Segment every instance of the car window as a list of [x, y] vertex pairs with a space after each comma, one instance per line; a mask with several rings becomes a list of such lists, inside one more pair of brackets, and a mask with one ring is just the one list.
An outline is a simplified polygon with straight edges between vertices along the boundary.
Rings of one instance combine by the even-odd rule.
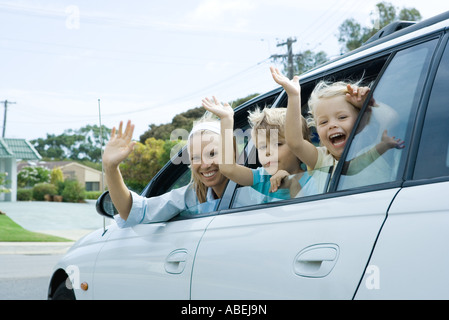
[[396, 53], [373, 91], [373, 99], [370, 104], [366, 106], [347, 154], [337, 188], [339, 190], [395, 181], [402, 178], [401, 172], [405, 163], [405, 159], [410, 142], [410, 135], [423, 86], [437, 40], [433, 40], [403, 50]]
[[280, 188], [275, 192], [270, 192], [271, 184], [268, 175], [266, 180], [251, 186], [237, 188], [231, 208], [235, 208], [259, 204], [267, 203], [320, 194], [326, 192], [327, 188], [333, 168], [332, 166], [330, 167], [323, 167], [316, 170], [310, 170], [297, 174], [291, 175], [285, 178]]
[[448, 97], [449, 89], [449, 44], [446, 48], [439, 66], [433, 86], [428, 104], [415, 167], [414, 179], [422, 179], [449, 176], [449, 101]]

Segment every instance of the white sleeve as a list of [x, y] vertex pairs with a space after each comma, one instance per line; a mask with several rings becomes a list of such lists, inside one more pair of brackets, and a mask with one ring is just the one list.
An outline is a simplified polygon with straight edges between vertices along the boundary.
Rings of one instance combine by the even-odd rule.
[[130, 191], [132, 198], [132, 206], [128, 217], [125, 221], [119, 215], [113, 216], [120, 228], [130, 227], [142, 223], [163, 222], [172, 218], [188, 207], [189, 203], [196, 200], [196, 196], [191, 188], [188, 185], [181, 188], [175, 189], [159, 196], [148, 198], [141, 196], [134, 192]]

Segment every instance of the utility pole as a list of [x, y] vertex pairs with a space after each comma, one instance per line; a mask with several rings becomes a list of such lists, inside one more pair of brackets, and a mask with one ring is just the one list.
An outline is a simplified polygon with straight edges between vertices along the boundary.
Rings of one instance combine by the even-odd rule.
[[283, 43], [278, 43], [277, 46], [278, 47], [286, 45], [287, 47], [287, 54], [279, 55], [273, 55], [269, 58], [287, 58], [287, 62], [288, 76], [289, 79], [292, 79], [294, 74], [293, 57], [294, 56], [292, 52], [292, 44], [297, 41], [295, 37], [294, 39], [290, 37]]
[[7, 108], [8, 104], [16, 104], [16, 102], [11, 102], [7, 100], [3, 101], [0, 102], [3, 103], [4, 103], [4, 113], [3, 128], [3, 132], [2, 136], [4, 139], [5, 135], [6, 124], [7, 114]]

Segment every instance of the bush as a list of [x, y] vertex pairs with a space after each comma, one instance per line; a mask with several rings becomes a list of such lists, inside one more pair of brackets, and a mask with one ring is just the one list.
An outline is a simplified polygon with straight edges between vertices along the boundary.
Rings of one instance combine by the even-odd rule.
[[19, 188], [17, 191], [17, 200], [20, 201], [31, 201], [33, 197], [33, 190], [31, 189]]
[[85, 194], [86, 199], [91, 199], [95, 200], [98, 199], [103, 192], [101, 191], [86, 191]]
[[32, 189], [32, 195], [33, 199], [39, 201], [43, 201], [46, 194], [48, 194], [52, 196], [56, 194], [57, 194], [57, 189], [55, 185], [48, 183], [37, 183]]
[[78, 181], [74, 180], [67, 180], [63, 182], [64, 186], [63, 190], [61, 194], [63, 197], [63, 201], [68, 202], [79, 202], [85, 199], [85, 190], [84, 188]]

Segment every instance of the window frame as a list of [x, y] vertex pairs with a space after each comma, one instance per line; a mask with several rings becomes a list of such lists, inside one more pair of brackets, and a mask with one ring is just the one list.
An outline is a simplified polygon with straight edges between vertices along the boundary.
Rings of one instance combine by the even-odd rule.
[[[429, 96], [425, 97], [426, 92], [429, 86], [429, 81], [433, 81], [434, 77], [435, 59], [441, 48], [442, 32], [417, 39], [412, 42], [396, 47], [394, 51], [390, 52], [390, 56], [383, 69], [379, 74], [367, 99], [368, 102], [375, 91], [377, 85], [388, 67], [395, 57], [398, 52], [435, 40], [438, 40], [431, 55], [429, 65], [426, 76], [424, 78], [420, 93], [416, 92], [417, 96], [418, 102], [414, 110], [412, 110], [409, 119], [411, 128], [409, 131], [410, 141], [411, 143], [406, 155], [404, 157], [404, 165], [398, 169], [398, 179], [395, 181], [387, 182], [374, 185], [368, 185], [346, 190], [337, 190], [343, 167], [345, 161], [339, 161], [332, 180], [328, 193], [334, 192], [339, 193], [346, 191], [354, 191], [347, 194], [361, 193], [398, 187], [402, 187], [408, 176], [410, 176], [410, 164], [416, 156], [412, 157], [412, 152], [420, 142], [416, 140], [417, 122], [417, 118], [422, 115], [423, 104], [427, 105]], [[366, 103], [362, 109], [356, 122], [354, 128], [358, 126], [363, 114], [367, 107]], [[341, 159], [346, 159], [348, 153], [350, 148], [350, 143], [342, 154]], [[349, 138], [351, 143], [356, 133], [353, 129]], [[402, 171], [402, 180], [400, 177]]]
[[414, 142], [409, 154], [410, 161], [408, 161], [403, 186], [406, 187], [433, 183], [447, 181], [449, 180], [449, 176], [419, 179], [413, 178], [416, 164], [416, 160], [418, 153], [427, 112], [430, 98], [439, 67], [445, 50], [449, 50], [449, 31], [445, 31], [441, 36], [440, 41], [434, 55], [432, 64], [429, 72], [427, 85], [424, 89], [421, 104], [418, 109], [418, 115], [416, 120], [415, 129], [412, 134], [412, 138]]

